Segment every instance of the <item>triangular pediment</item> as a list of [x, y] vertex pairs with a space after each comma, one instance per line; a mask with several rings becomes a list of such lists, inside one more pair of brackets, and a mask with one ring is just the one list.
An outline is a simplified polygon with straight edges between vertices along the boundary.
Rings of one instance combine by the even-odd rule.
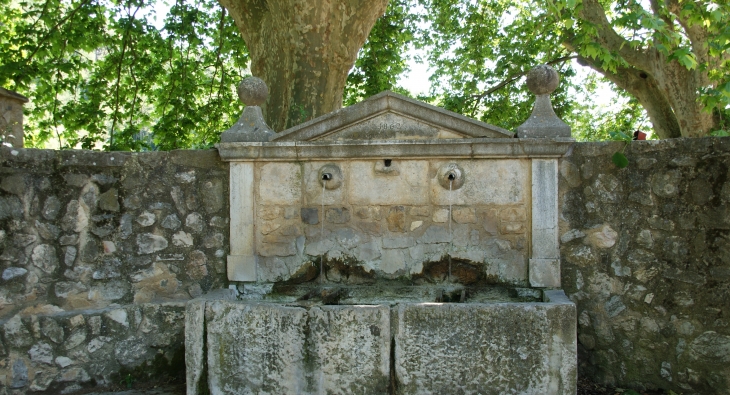
[[272, 141], [324, 141], [355, 140], [403, 140], [485, 138], [510, 138], [514, 135], [507, 130], [472, 119], [389, 91], [385, 91], [359, 103], [322, 116], [279, 133]]

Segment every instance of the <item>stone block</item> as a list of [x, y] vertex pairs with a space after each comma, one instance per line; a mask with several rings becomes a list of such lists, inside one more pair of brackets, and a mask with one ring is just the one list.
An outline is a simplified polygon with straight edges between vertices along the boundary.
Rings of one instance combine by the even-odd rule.
[[310, 225], [315, 225], [319, 223], [319, 208], [302, 208], [300, 212], [301, 219], [303, 223]]
[[349, 180], [357, 180], [348, 186], [348, 200], [350, 204], [359, 205], [423, 205], [428, 204], [428, 161], [402, 161], [398, 162], [399, 170], [399, 175], [384, 175], [374, 171], [374, 165], [372, 161], [354, 161], [350, 163]]
[[390, 380], [390, 353], [391, 349], [390, 318], [390, 309], [386, 306], [323, 306], [309, 309], [309, 336], [308, 343], [311, 348], [309, 353], [312, 357], [313, 373], [313, 394], [345, 393], [378, 395], [387, 393]]
[[341, 173], [345, 175], [350, 171], [346, 162], [340, 162], [333, 164], [326, 162], [307, 162], [303, 164], [304, 174], [303, 179], [304, 199], [304, 204], [309, 205], [341, 205], [346, 203], [348, 176], [343, 177], [339, 186], [335, 188], [327, 189], [323, 190], [320, 170], [326, 165], [339, 167]]
[[330, 223], [339, 224], [344, 224], [350, 222], [350, 213], [349, 209], [345, 208], [328, 208], [326, 211], [326, 221]]
[[[526, 193], [529, 184], [529, 160], [460, 160], [456, 162], [463, 170], [464, 184], [461, 188], [451, 191], [441, 186], [435, 172], [430, 181], [431, 200], [434, 205], [448, 206], [449, 204], [458, 205], [505, 204], [526, 203], [529, 198]], [[435, 162], [431, 165], [437, 169], [447, 162]]]
[[551, 303], [447, 304], [400, 304], [394, 310], [395, 370], [399, 394], [454, 393], [457, 388], [464, 393], [500, 394], [506, 393], [545, 394], [575, 394], [577, 378], [576, 319], [575, 306], [559, 291]]
[[258, 180], [257, 181], [260, 202], [264, 202], [271, 205], [288, 205], [301, 204], [302, 190], [302, 169], [300, 164], [294, 163], [280, 163], [267, 163], [261, 166]]
[[559, 236], [558, 221], [558, 164], [556, 159], [533, 159], [532, 164], [532, 258], [541, 259], [559, 259], [559, 245], [558, 240]]
[[227, 262], [227, 276], [230, 281], [236, 281], [255, 282], [257, 278], [256, 272], [257, 264], [256, 256], [250, 255], [247, 256], [243, 255], [228, 255]]
[[218, 212], [224, 205], [225, 200], [223, 182], [219, 179], [204, 181], [200, 187], [200, 192], [206, 212], [210, 214]]
[[212, 301], [207, 304], [205, 315], [207, 346], [208, 386], [214, 394], [278, 393], [297, 394], [308, 392], [305, 371], [305, 344], [307, 313], [305, 309], [271, 304], [250, 304], [221, 301]]
[[391, 232], [406, 232], [406, 221], [405, 210], [404, 206], [395, 206], [390, 208], [386, 219], [388, 226], [388, 230]]
[[475, 208], [469, 207], [459, 207], [457, 208], [453, 208], [453, 216], [452, 214], [453, 220], [457, 223], [463, 224], [472, 223], [476, 223], [477, 221]]
[[561, 286], [560, 271], [560, 260], [556, 259], [530, 259], [529, 268], [529, 279], [531, 287], [546, 288], [557, 288]]
[[196, 299], [187, 303], [185, 313], [185, 354], [187, 395], [203, 395], [199, 393], [200, 381], [204, 376], [205, 362], [205, 323], [204, 325], [206, 301], [201, 299]]

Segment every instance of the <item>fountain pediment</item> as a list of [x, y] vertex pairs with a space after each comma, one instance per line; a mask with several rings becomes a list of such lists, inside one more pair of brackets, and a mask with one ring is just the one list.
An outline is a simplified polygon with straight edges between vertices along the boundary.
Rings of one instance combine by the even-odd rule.
[[390, 91], [385, 91], [361, 102], [314, 119], [279, 133], [272, 141], [278, 142], [291, 141], [341, 141], [364, 140], [423, 140], [446, 139], [491, 138], [511, 138], [514, 134], [505, 129], [469, 118], [407, 97]]

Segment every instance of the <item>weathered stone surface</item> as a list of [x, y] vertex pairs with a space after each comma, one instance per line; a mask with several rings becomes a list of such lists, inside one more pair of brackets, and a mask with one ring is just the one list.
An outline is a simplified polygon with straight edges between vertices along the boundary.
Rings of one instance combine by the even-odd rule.
[[167, 229], [174, 230], [180, 227], [181, 223], [179, 219], [176, 214], [171, 214], [167, 216], [166, 216], [161, 223], [162, 227]]
[[6, 281], [12, 280], [13, 279], [24, 276], [28, 272], [26, 269], [17, 267], [9, 267], [2, 271], [2, 279]]
[[118, 212], [120, 209], [118, 191], [116, 188], [111, 188], [106, 192], [99, 196], [99, 208], [103, 210], [114, 212]]
[[405, 206], [394, 206], [389, 209], [386, 219], [388, 226], [388, 230], [392, 232], [406, 232], [406, 225]]
[[28, 367], [22, 359], [18, 358], [13, 364], [12, 371], [12, 378], [9, 386], [11, 389], [22, 388], [28, 385], [29, 378], [28, 377]]
[[118, 363], [121, 365], [129, 368], [138, 366], [147, 359], [153, 351], [145, 343], [143, 339], [136, 337], [132, 337], [120, 342], [114, 350], [114, 356]]
[[453, 209], [453, 215], [452, 213], [453, 220], [457, 223], [465, 224], [472, 223], [476, 223], [477, 221], [475, 208], [467, 207], [459, 207]]
[[587, 235], [584, 241], [592, 246], [596, 248], [608, 248], [612, 247], [616, 244], [618, 237], [618, 233], [612, 229], [609, 225], [602, 225], [586, 230]]
[[30, 333], [22, 321], [20, 315], [15, 315], [6, 322], [3, 327], [4, 336], [9, 346], [19, 348], [29, 346], [33, 341]]
[[52, 274], [58, 267], [58, 258], [56, 254], [56, 250], [54, 246], [47, 244], [43, 244], [36, 246], [33, 250], [31, 257], [34, 265], [42, 270], [48, 274]]
[[678, 170], [673, 170], [665, 173], [655, 174], [652, 178], [651, 185], [654, 193], [661, 197], [672, 197], [678, 193], [678, 185], [681, 175]]
[[152, 213], [146, 211], [144, 212], [143, 212], [137, 217], [136, 222], [143, 227], [147, 227], [153, 225], [156, 221], [156, 216]]
[[563, 304], [496, 304], [492, 305], [472, 304], [401, 304], [396, 307], [395, 340], [395, 368], [399, 392], [405, 394], [428, 393], [451, 393], [455, 387], [467, 393], [520, 393], [571, 394], [575, 392], [577, 376], [576, 355], [575, 308], [564, 297]]
[[208, 271], [207, 260], [205, 253], [199, 250], [191, 251], [186, 267], [186, 271], [187, 275], [196, 280], [199, 280], [203, 278], [208, 275]]
[[319, 223], [319, 210], [316, 208], [301, 208], [301, 218], [303, 223], [311, 225], [315, 225]]
[[165, 249], [168, 245], [168, 241], [162, 236], [157, 235], [149, 233], [142, 234], [137, 234], [137, 254], [150, 254]]
[[64, 339], [64, 331], [62, 327], [54, 320], [50, 318], [42, 318], [40, 322], [41, 324], [41, 330], [42, 334], [55, 343], [58, 344], [62, 343]]
[[387, 182], [383, 182], [382, 175], [374, 171], [373, 161], [352, 161], [350, 165], [350, 178], [357, 181], [357, 186], [348, 190], [348, 200], [351, 204], [367, 206], [372, 205], [421, 205], [428, 204], [428, 183], [427, 174], [429, 165], [427, 161], [399, 161], [399, 174], [388, 176]]
[[30, 358], [32, 362], [37, 363], [41, 363], [49, 365], [53, 365], [53, 350], [51, 346], [47, 343], [39, 343], [30, 348], [28, 353]]
[[269, 163], [263, 165], [260, 170], [259, 193], [259, 198], [263, 201], [273, 205], [288, 205], [300, 203], [301, 193], [302, 170], [299, 164], [293, 163]]
[[200, 194], [203, 200], [205, 211], [209, 214], [215, 213], [221, 210], [224, 205], [224, 199], [226, 198], [223, 193], [224, 190], [223, 183], [220, 179], [216, 179], [204, 182], [203, 182], [200, 189]]
[[192, 212], [186, 217], [185, 226], [190, 229], [195, 233], [199, 233], [203, 230], [205, 223], [203, 219], [202, 215], [196, 212]]
[[42, 212], [43, 217], [48, 220], [55, 220], [58, 215], [60, 211], [61, 206], [61, 202], [59, 200], [56, 196], [49, 196], [45, 201]]
[[390, 380], [390, 309], [386, 306], [323, 306], [313, 308], [308, 311], [308, 327], [310, 351], [312, 358], [314, 385], [312, 393], [338, 393], [379, 394], [387, 393]]
[[191, 234], [183, 231], [179, 231], [172, 236], [173, 245], [180, 247], [189, 247], [193, 245], [193, 238]]
[[[305, 334], [307, 315], [305, 309], [268, 304], [249, 304], [214, 301], [208, 303], [206, 310], [208, 385], [218, 393], [225, 394], [257, 393], [261, 392], [304, 393], [307, 389], [303, 358], [305, 343]], [[230, 327], [237, 327], [237, 331], [231, 331]]]
[[328, 208], [326, 211], [326, 215], [325, 217], [327, 222], [337, 224], [344, 224], [350, 222], [350, 214], [349, 209], [345, 208]]
[[205, 343], [206, 335], [205, 318], [206, 300], [197, 299], [191, 301], [186, 304], [185, 317], [185, 348], [186, 378], [187, 394], [194, 395], [199, 394], [199, 389], [207, 387], [207, 382], [201, 383], [201, 379], [208, 379], [205, 377], [206, 357], [205, 352], [207, 345]]
[[720, 334], [713, 331], [708, 331], [703, 333], [689, 344], [690, 357], [695, 360], [703, 360], [716, 363], [726, 363], [730, 362], [730, 336]]
[[427, 228], [420, 240], [424, 243], [428, 244], [437, 243], [447, 243], [451, 241], [451, 236], [449, 232], [448, 228], [441, 226], [436, 226], [434, 225]]
[[730, 249], [714, 235], [727, 232], [726, 213], [713, 207], [727, 205], [727, 198], [721, 194], [727, 175], [729, 146], [716, 139], [632, 142], [625, 151], [637, 168], [620, 170], [611, 165], [611, 155], [622, 148], [621, 143], [576, 144], [569, 161], [581, 169], [588, 188], [572, 188], [564, 178], [560, 179], [562, 196], [561, 230], [576, 229], [595, 235], [606, 232], [593, 232], [608, 223], [616, 234], [603, 240], [590, 240], [588, 235], [578, 242], [570, 241], [562, 246], [563, 284], [580, 309], [590, 315], [590, 325], [579, 325], [586, 375], [597, 381], [623, 387], [659, 387], [679, 393], [721, 394], [728, 391], [727, 384], [730, 373], [718, 368], [730, 353], [723, 348], [728, 333], [719, 327], [724, 319], [716, 318], [719, 298], [724, 297], [728, 278], [720, 274], [727, 263], [724, 257]]
[[[523, 160], [464, 160], [457, 162], [464, 170], [466, 180], [463, 187], [453, 191], [443, 188], [435, 177], [430, 180], [431, 200], [433, 204], [445, 206], [449, 205], [514, 204], [526, 202], [525, 191], [529, 191], [528, 186], [529, 179], [528, 175], [529, 161]], [[433, 163], [438, 167], [442, 163]]]

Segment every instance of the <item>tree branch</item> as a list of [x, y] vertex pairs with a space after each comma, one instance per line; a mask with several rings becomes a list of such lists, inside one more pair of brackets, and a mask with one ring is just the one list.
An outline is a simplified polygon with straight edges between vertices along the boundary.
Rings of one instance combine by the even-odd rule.
[[73, 17], [83, 6], [91, 2], [91, 0], [83, 0], [80, 4], [67, 15], [63, 18], [48, 31], [41, 39], [36, 47], [26, 60], [24, 64], [28, 64], [34, 57], [40, 49], [43, 44], [50, 38], [51, 34], [55, 32], [62, 25], [67, 21]]
[[653, 125], [655, 131], [661, 139], [681, 137], [680, 127], [676, 116], [669, 102], [662, 93], [656, 80], [649, 74], [643, 71], [633, 67], [617, 67], [616, 73], [612, 73], [603, 69], [595, 60], [589, 58], [579, 57], [578, 62], [595, 70], [603, 75], [612, 82], [635, 97], [646, 111]]
[[[504, 80], [498, 84], [479, 94], [470, 96], [478, 101], [477, 102], [496, 91], [501, 89], [527, 74], [530, 70], [528, 70], [509, 76]], [[578, 57], [574, 55], [557, 58], [545, 64], [552, 65], [564, 62], [573, 59], [577, 59]]]
[[650, 71], [652, 66], [650, 59], [654, 59], [653, 53], [657, 51], [653, 48], [649, 48], [644, 51], [632, 48], [629, 42], [618, 34], [613, 28], [608, 20], [603, 7], [597, 0], [583, 0], [583, 7], [580, 14], [583, 19], [595, 25], [598, 32], [597, 42], [607, 49], [617, 53], [627, 62], [633, 66], [646, 71]]

